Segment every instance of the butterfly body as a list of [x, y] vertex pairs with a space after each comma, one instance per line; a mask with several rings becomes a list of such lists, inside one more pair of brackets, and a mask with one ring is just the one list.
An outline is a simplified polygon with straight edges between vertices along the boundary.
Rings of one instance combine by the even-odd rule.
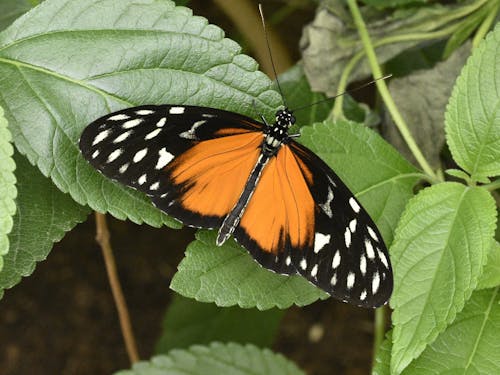
[[289, 275], [299, 274], [337, 298], [364, 307], [375, 307], [386, 303], [392, 291], [392, 272], [387, 250], [373, 221], [350, 191], [335, 173], [314, 153], [294, 140], [287, 132], [295, 120], [289, 109], [278, 110], [273, 124], [262, 123], [236, 113], [206, 107], [162, 105], [134, 107], [113, 113], [96, 120], [85, 129], [80, 140], [80, 150], [92, 166], [108, 177], [146, 193], [157, 207], [187, 225], [204, 228], [219, 228], [217, 244], [221, 245], [232, 235], [253, 257], [259, 264], [275, 272]]

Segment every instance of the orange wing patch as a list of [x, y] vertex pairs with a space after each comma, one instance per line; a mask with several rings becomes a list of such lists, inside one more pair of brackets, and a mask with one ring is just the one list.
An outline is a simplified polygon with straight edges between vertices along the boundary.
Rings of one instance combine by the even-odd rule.
[[[278, 154], [269, 161], [262, 174], [261, 178], [241, 220], [240, 225], [251, 239], [255, 241], [266, 252], [277, 254], [278, 251], [288, 240], [294, 248], [312, 248], [314, 239], [314, 217], [315, 204], [298, 163], [288, 145], [283, 145]], [[311, 177], [306, 174], [306, 178]]]
[[181, 195], [178, 202], [186, 209], [202, 215], [206, 215], [223, 217], [227, 215], [236, 203], [258, 158], [262, 141], [262, 133], [248, 132], [244, 133], [202, 141], [181, 155], [168, 167], [173, 183], [180, 186]]

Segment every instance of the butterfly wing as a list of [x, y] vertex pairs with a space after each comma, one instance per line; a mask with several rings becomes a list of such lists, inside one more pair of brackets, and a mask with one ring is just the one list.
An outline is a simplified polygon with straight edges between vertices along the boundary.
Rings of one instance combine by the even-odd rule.
[[387, 250], [375, 224], [350, 191], [335, 173], [318, 157], [304, 146], [292, 141], [281, 147], [274, 160], [269, 162], [235, 233], [235, 237], [250, 251], [256, 260], [264, 266], [286, 274], [298, 273], [336, 298], [364, 307], [376, 307], [386, 303], [392, 291], [392, 272]]
[[80, 139], [80, 150], [89, 163], [106, 176], [148, 194], [155, 205], [182, 222], [192, 226], [211, 228], [220, 226], [223, 219], [234, 205], [258, 157], [264, 125], [244, 116], [225, 111], [203, 107], [162, 105], [130, 108], [107, 115], [91, 123], [84, 131]]

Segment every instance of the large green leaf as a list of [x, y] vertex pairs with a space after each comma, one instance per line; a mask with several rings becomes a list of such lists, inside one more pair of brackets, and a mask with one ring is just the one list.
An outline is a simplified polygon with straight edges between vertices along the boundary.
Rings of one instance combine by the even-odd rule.
[[131, 370], [118, 371], [115, 375], [157, 375], [161, 374], [176, 375], [205, 375], [209, 374], [226, 375], [301, 375], [305, 374], [297, 366], [279, 354], [274, 353], [267, 349], [260, 349], [252, 345], [241, 345], [233, 343], [228, 344], [214, 343], [209, 346], [193, 346], [187, 350], [173, 350], [167, 355], [156, 356], [147, 362], [141, 362], [134, 364]]
[[254, 309], [243, 309], [236, 307], [221, 308], [211, 303], [202, 303], [176, 295], [169, 306], [163, 322], [163, 331], [156, 348], [156, 353], [166, 353], [172, 349], [187, 348], [192, 345], [207, 345], [214, 341], [223, 342], [235, 342], [243, 344], [249, 343], [262, 347], [267, 347], [271, 346], [283, 315], [284, 311], [276, 309], [261, 311]]
[[488, 253], [490, 249], [495, 227], [496, 216], [495, 201], [485, 189], [448, 182], [436, 185], [423, 190], [409, 202], [397, 228], [391, 254], [393, 264], [395, 288], [390, 303], [394, 310], [392, 317], [394, 326], [391, 366], [392, 373], [399, 373], [431, 343], [454, 319], [456, 315], [462, 308], [476, 286]]
[[372, 375], [390, 375], [390, 364], [392, 344], [392, 331], [389, 331], [386, 335], [386, 339], [382, 343], [378, 349], [377, 349], [374, 362], [373, 367]]
[[26, 277], [33, 273], [37, 262], [45, 259], [52, 248], [53, 244], [61, 239], [67, 231], [71, 230], [77, 223], [84, 221], [90, 210], [75, 203], [70, 196], [61, 192], [46, 178], [22, 156], [15, 154], [16, 172], [18, 195], [16, 200], [17, 206], [17, 211], [14, 217], [13, 229], [9, 235], [10, 249], [4, 260], [4, 267], [0, 274], [0, 297], [4, 290], [10, 288], [20, 282], [22, 277]]
[[3, 267], [3, 256], [9, 251], [9, 244], [8, 235], [12, 229], [13, 223], [12, 217], [16, 210], [15, 199], [17, 194], [16, 185], [16, 179], [14, 173], [16, 166], [12, 156], [14, 151], [11, 142], [11, 135], [7, 126], [7, 122], [3, 115], [3, 111], [0, 106], [0, 272]]
[[470, 374], [500, 374], [500, 343], [499, 339], [500, 333], [500, 300], [499, 287], [475, 292], [467, 303], [462, 312], [459, 313], [451, 325], [404, 371], [402, 375]]
[[193, 104], [215, 107], [255, 116], [252, 101], [256, 102], [257, 110], [267, 116], [272, 116], [280, 103], [280, 97], [271, 87], [271, 81], [258, 70], [254, 60], [240, 53], [241, 49], [235, 42], [225, 38], [222, 30], [208, 23], [204, 18], [192, 16], [190, 9], [175, 6], [172, 1], [132, 0], [47, 0], [19, 19], [0, 35], [0, 104], [4, 107], [17, 148], [64, 192], [68, 192], [79, 204], [87, 204], [96, 210], [110, 213], [118, 218], [128, 218], [137, 223], [179, 225], [151, 205], [144, 195], [108, 180], [92, 169], [79, 153], [77, 143], [83, 128], [94, 119], [107, 113], [125, 107], [149, 103]]
[[498, 241], [494, 241], [488, 253], [487, 262], [485, 265], [478, 284], [478, 289], [490, 288], [495, 287], [500, 285], [500, 244]]
[[400, 156], [397, 151], [373, 131], [357, 123], [346, 121], [339, 121], [335, 123], [327, 121], [321, 124], [316, 124], [312, 127], [303, 128], [300, 142], [316, 152], [341, 178], [356, 195], [376, 223], [388, 246], [392, 241], [394, 230], [408, 200], [413, 194], [413, 187], [420, 177], [418, 170]]
[[454, 88], [446, 113], [446, 134], [449, 147], [456, 162], [474, 178], [478, 178], [500, 174], [500, 92], [498, 88], [500, 84], [500, 52], [498, 48], [500, 41], [500, 24], [473, 50], [472, 55], [459, 77]]
[[300, 306], [309, 304], [319, 299], [326, 299], [328, 295], [298, 275], [291, 276], [279, 275], [263, 268], [252, 259], [248, 252], [232, 240], [228, 241], [221, 247], [215, 246], [216, 236], [216, 231], [199, 231], [196, 235], [197, 240], [188, 246], [185, 257], [179, 265], [178, 270], [173, 279], [170, 287], [179, 294], [204, 302], [213, 302], [219, 306], [231, 306], [238, 305], [244, 308], [257, 307], [260, 311], [276, 307], [283, 309], [295, 304]]
[[0, 31], [1, 31], [11, 24], [14, 20], [32, 8], [36, 4], [32, 3], [37, 0], [0, 0]]

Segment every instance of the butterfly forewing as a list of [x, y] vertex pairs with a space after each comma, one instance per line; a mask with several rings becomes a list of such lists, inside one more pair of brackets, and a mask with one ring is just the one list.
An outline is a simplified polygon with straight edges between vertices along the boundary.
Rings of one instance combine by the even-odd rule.
[[[220, 226], [221, 221], [226, 213], [217, 207], [221, 195], [196, 197], [201, 189], [194, 189], [201, 178], [219, 177], [219, 172], [232, 167], [228, 162], [239, 164], [235, 150], [248, 144], [250, 138], [257, 140], [254, 149], [261, 144], [263, 125], [247, 117], [226, 111], [203, 107], [162, 105], [135, 107], [116, 112], [100, 118], [89, 125], [84, 131], [80, 139], [80, 148], [85, 158], [98, 170], [108, 177], [148, 194], [159, 208], [188, 225], [209, 228]], [[223, 187], [230, 187], [234, 180], [230, 174], [224, 179], [213, 179], [211, 191], [223, 192]], [[197, 165], [212, 159], [215, 170], [209, 168], [196, 171]], [[247, 145], [248, 149], [242, 149], [237, 156], [243, 156], [250, 150], [252, 145]], [[195, 211], [189, 209], [197, 206], [208, 211]], [[231, 191], [236, 195], [240, 193], [236, 185]], [[248, 160], [252, 167], [257, 158], [255, 154], [255, 160]], [[177, 158], [183, 158], [183, 164], [177, 162]], [[190, 162], [192, 169], [185, 168]], [[205, 150], [201, 155], [197, 150]]]

